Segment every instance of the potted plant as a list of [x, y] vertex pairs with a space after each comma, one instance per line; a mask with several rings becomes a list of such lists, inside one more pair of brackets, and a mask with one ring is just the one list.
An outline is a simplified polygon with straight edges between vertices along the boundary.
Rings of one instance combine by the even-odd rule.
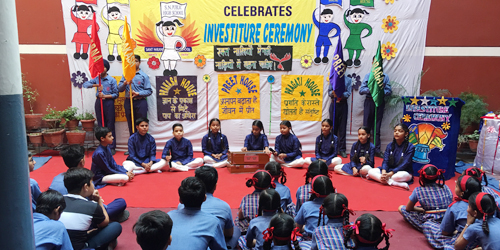
[[487, 108], [488, 104], [484, 102], [484, 97], [483, 97], [471, 92], [462, 92], [458, 97], [464, 101], [465, 103], [462, 108], [460, 120], [460, 126], [464, 134], [469, 134], [476, 129], [480, 126], [478, 125], [480, 118], [488, 112]]
[[479, 130], [475, 130], [473, 134], [471, 134], [467, 135], [467, 137], [469, 145], [471, 151], [475, 153], [476, 151], [477, 153], [477, 147], [480, 135], [478, 131]]
[[30, 141], [33, 145], [33, 146], [37, 147], [41, 146], [42, 142], [43, 142], [42, 133], [29, 133], [28, 136]]
[[66, 132], [66, 137], [69, 145], [70, 144], [78, 144], [83, 145], [85, 141], [86, 133], [86, 131], [84, 131], [76, 129], [77, 130], [71, 130]]
[[95, 119], [92, 113], [88, 112], [84, 112], [86, 113], [78, 116], [77, 115], [77, 119], [79, 119], [82, 124], [83, 129], [86, 131], [93, 131], [94, 127]]
[[31, 83], [26, 80], [25, 79], [24, 74], [22, 74], [22, 81], [23, 97], [28, 103], [30, 108], [30, 112], [29, 114], [25, 114], [25, 121], [27, 130], [33, 130], [40, 129], [41, 125], [42, 119], [43, 114], [35, 114], [33, 110], [34, 104], [39, 94], [37, 90], [32, 88]]
[[56, 110], [49, 104], [48, 105], [46, 109], [47, 113], [47, 114], [44, 115], [42, 119], [46, 122], [47, 126], [51, 129], [57, 128], [59, 125], [61, 118], [61, 112]]
[[56, 147], [63, 143], [64, 135], [64, 129], [52, 128], [54, 129], [49, 129], [45, 130], [42, 132], [43, 138], [48, 147]]
[[79, 121], [76, 117], [77, 116], [78, 108], [76, 107], [68, 107], [68, 108], [62, 111], [61, 112], [61, 125], [65, 126], [70, 130], [74, 130], [77, 128]]

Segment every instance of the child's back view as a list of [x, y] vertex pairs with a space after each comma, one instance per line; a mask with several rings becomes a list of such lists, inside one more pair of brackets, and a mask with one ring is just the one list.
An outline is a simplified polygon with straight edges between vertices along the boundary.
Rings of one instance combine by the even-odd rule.
[[162, 211], [158, 210], [154, 210], [143, 214], [139, 217], [138, 221], [134, 224], [133, 229], [137, 236], [136, 239], [142, 250], [165, 250], [171, 244], [172, 240], [171, 231], [172, 231], [173, 223], [169, 215]]

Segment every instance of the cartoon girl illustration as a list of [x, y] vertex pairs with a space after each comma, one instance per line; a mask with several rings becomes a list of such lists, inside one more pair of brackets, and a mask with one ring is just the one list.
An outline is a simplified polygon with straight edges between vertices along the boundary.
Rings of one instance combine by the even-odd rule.
[[[370, 36], [372, 33], [372, 27], [365, 23], [361, 23], [362, 20], [365, 14], [370, 14], [365, 10], [358, 8], [346, 11], [344, 17], [344, 21], [346, 25], [350, 30], [350, 34], [345, 44], [344, 48], [348, 50], [349, 55], [349, 59], [345, 61], [348, 67], [352, 66], [353, 62], [352, 60], [355, 52], [356, 52], [356, 56], [353, 65], [357, 67], [361, 65], [361, 61], [359, 60], [361, 53], [361, 51], [365, 49], [362, 44], [361, 39], [361, 33], [366, 29], [368, 30], [368, 34], [366, 34], [363, 38]], [[347, 16], [350, 16], [352, 23], [348, 21]]]
[[[92, 25], [92, 16], [91, 14], [95, 12], [91, 6], [81, 5], [76, 5], [70, 10], [72, 20], [74, 21], [77, 26], [77, 31], [74, 35], [72, 40], [76, 45], [76, 51], [74, 54], [74, 58], [77, 59], [81, 58], [85, 60], [88, 58], [88, 49], [91, 41], [91, 37], [87, 32], [88, 28]], [[83, 53], [80, 53], [82, 46], [83, 48]]]
[[[164, 61], [164, 65], [165, 69], [163, 73], [164, 76], [170, 75], [175, 76], [177, 75], [177, 71], [175, 69], [177, 61], [181, 59], [179, 55], [178, 51], [182, 51], [186, 46], [186, 41], [183, 37], [174, 35], [178, 26], [181, 27], [184, 25], [177, 19], [171, 21], [161, 21], [156, 24], [156, 32], [158, 37], [162, 42], [164, 46], [164, 49], [160, 59]], [[181, 48], [177, 50], [176, 47], [177, 42], [181, 42]]]
[[[341, 31], [340, 27], [336, 23], [330, 22], [333, 18], [333, 11], [327, 8], [322, 11], [320, 15], [320, 22], [317, 21], [313, 11], [313, 23], [317, 26], [319, 30], [319, 34], [317, 38], [315, 46], [316, 46], [316, 57], [313, 61], [317, 64], [322, 63], [320, 62], [327, 63], [328, 61], [328, 54], [331, 44], [330, 38], [333, 38], [339, 36]], [[336, 34], [331, 37], [327, 36], [334, 29], [336, 30]], [[323, 54], [323, 59], [320, 58], [321, 50], [322, 47], [324, 47]]]
[[121, 12], [119, 8], [115, 6], [107, 8], [108, 18], [104, 17], [104, 7], [101, 12], [101, 17], [105, 24], [108, 25], [109, 31], [108, 37], [106, 42], [108, 47], [109, 54], [107, 58], [111, 62], [115, 60], [114, 51], [115, 44], [117, 48], [117, 60], [121, 62], [121, 56], [120, 56], [122, 49], [121, 50], [122, 43], [122, 39], [120, 33], [121, 30], [123, 29], [124, 23]]

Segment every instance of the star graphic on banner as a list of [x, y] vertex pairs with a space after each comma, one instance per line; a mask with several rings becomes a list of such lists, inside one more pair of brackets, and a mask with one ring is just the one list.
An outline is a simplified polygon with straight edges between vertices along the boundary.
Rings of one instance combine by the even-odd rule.
[[436, 99], [439, 101], [439, 105], [442, 105], [440, 104], [445, 105], [446, 105], [447, 98], [446, 100], [443, 95], [440, 99]]
[[437, 106], [437, 104], [438, 100], [434, 98], [430, 100], [431, 104], [432, 105]]
[[306, 92], [305, 92], [302, 90], [302, 91], [298, 93], [300, 93], [300, 97], [304, 97], [303, 96], [305, 97]]
[[407, 104], [411, 102], [409, 98], [410, 97], [404, 97], [403, 100], [405, 104]]
[[418, 105], [419, 98], [418, 100], [416, 97], [415, 95], [415, 97], [410, 99], [411, 101], [411, 105], [416, 104], [414, 105]]
[[459, 101], [454, 100], [454, 98], [451, 99], [453, 100], [448, 100], [450, 108], [452, 106], [456, 107], [456, 103]]
[[181, 90], [177, 88], [174, 90], [175, 95], [179, 95]]
[[241, 93], [241, 89], [239, 87], [236, 91], [237, 94], [240, 94]]
[[427, 99], [425, 95], [424, 98], [425, 99], [420, 99], [421, 103], [421, 105], [429, 105], [428, 102], [431, 101]]

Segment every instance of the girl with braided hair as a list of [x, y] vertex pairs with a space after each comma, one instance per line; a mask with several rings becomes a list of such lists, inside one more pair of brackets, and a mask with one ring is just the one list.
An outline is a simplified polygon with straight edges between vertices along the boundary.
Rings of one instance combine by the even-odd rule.
[[333, 132], [333, 121], [329, 119], [324, 119], [321, 124], [321, 133], [316, 139], [315, 153], [315, 157], [309, 157], [305, 158], [305, 164], [306, 166], [310, 165], [313, 161], [318, 160], [325, 162], [332, 171], [336, 165], [342, 164], [342, 159], [338, 155], [338, 142], [337, 137]]
[[[445, 180], [443, 175], [445, 171], [431, 164], [427, 164], [419, 170], [420, 177], [419, 178], [420, 187], [415, 188], [409, 198], [409, 200], [406, 206], [402, 205], [398, 209], [403, 218], [419, 231], [422, 231], [422, 224], [430, 220], [440, 223], [445, 213], [447, 208], [453, 200], [453, 195], [450, 189], [445, 184]], [[421, 206], [416, 208], [415, 204], [419, 202]]]
[[500, 212], [497, 204], [494, 198], [489, 194], [482, 192], [478, 192], [473, 194], [469, 198], [469, 205], [467, 211], [467, 223], [455, 243], [454, 247], [459, 250], [464, 249], [469, 245], [469, 242], [478, 242], [483, 250], [492, 250], [497, 249], [500, 245], [500, 219], [494, 214]]
[[202, 152], [205, 154], [203, 159], [206, 164], [211, 164], [214, 168], [218, 168], [225, 167], [229, 164], [227, 160], [228, 156], [227, 154], [229, 149], [228, 140], [226, 136], [221, 133], [221, 121], [217, 118], [212, 118], [209, 123], [209, 130], [207, 134], [203, 137], [202, 142]]
[[[344, 239], [344, 246], [348, 249], [356, 249], [360, 250], [379, 249], [377, 247], [383, 239], [385, 242], [385, 247], [379, 250], [388, 250], [390, 245], [389, 238], [392, 237], [392, 232], [395, 229], [390, 229], [386, 228], [386, 224], [381, 222], [379, 218], [369, 213], [366, 213], [357, 218], [353, 226], [346, 226], [345, 234]], [[349, 242], [351, 238], [355, 241], [355, 246], [349, 245]]]
[[285, 184], [287, 180], [286, 174], [284, 169], [278, 162], [272, 161], [266, 164], [264, 169], [268, 171], [272, 175], [273, 179], [273, 183], [275, 184], [275, 189], [279, 194], [281, 198], [281, 207], [284, 212], [294, 217], [296, 213], [296, 207], [292, 200], [290, 190]]
[[275, 150], [271, 156], [271, 161], [277, 161], [285, 167], [302, 168], [305, 162], [302, 156], [301, 148], [302, 148], [301, 144], [299, 140], [295, 134], [292, 128], [291, 122], [287, 120], [283, 120], [280, 124], [280, 132], [281, 134], [276, 137], [275, 144]]
[[303, 203], [304, 203], [309, 200], [310, 196], [310, 191], [312, 190], [312, 186], [310, 182], [315, 176], [320, 175], [330, 176], [327, 164], [324, 162], [316, 160], [310, 165], [309, 166], [307, 171], [305, 175], [305, 185], [299, 187], [296, 193], [297, 204], [296, 205], [296, 211], [298, 211]]
[[485, 184], [482, 187], [482, 192], [484, 192], [490, 194], [495, 199], [497, 203], [500, 203], [500, 197], [492, 188], [488, 187], [488, 180], [486, 175], [484, 171], [479, 168], [475, 167], [470, 167], [463, 172], [462, 175], [469, 175], [475, 177], [482, 183], [483, 179]]
[[351, 160], [348, 164], [342, 164], [335, 166], [334, 171], [338, 174], [346, 175], [359, 176], [366, 177], [369, 169], [373, 168], [374, 165], [375, 147], [370, 141], [370, 133], [371, 129], [365, 126], [363, 126], [358, 129], [358, 141], [353, 144], [350, 154]]
[[[263, 233], [264, 242], [263, 249], [266, 250], [301, 250], [298, 239], [301, 235], [299, 227], [295, 227], [295, 222], [293, 218], [289, 215], [284, 213], [278, 213], [272, 217], [268, 227]], [[291, 244], [291, 243], [293, 243], [293, 249]], [[271, 245], [274, 243], [274, 246]]]

